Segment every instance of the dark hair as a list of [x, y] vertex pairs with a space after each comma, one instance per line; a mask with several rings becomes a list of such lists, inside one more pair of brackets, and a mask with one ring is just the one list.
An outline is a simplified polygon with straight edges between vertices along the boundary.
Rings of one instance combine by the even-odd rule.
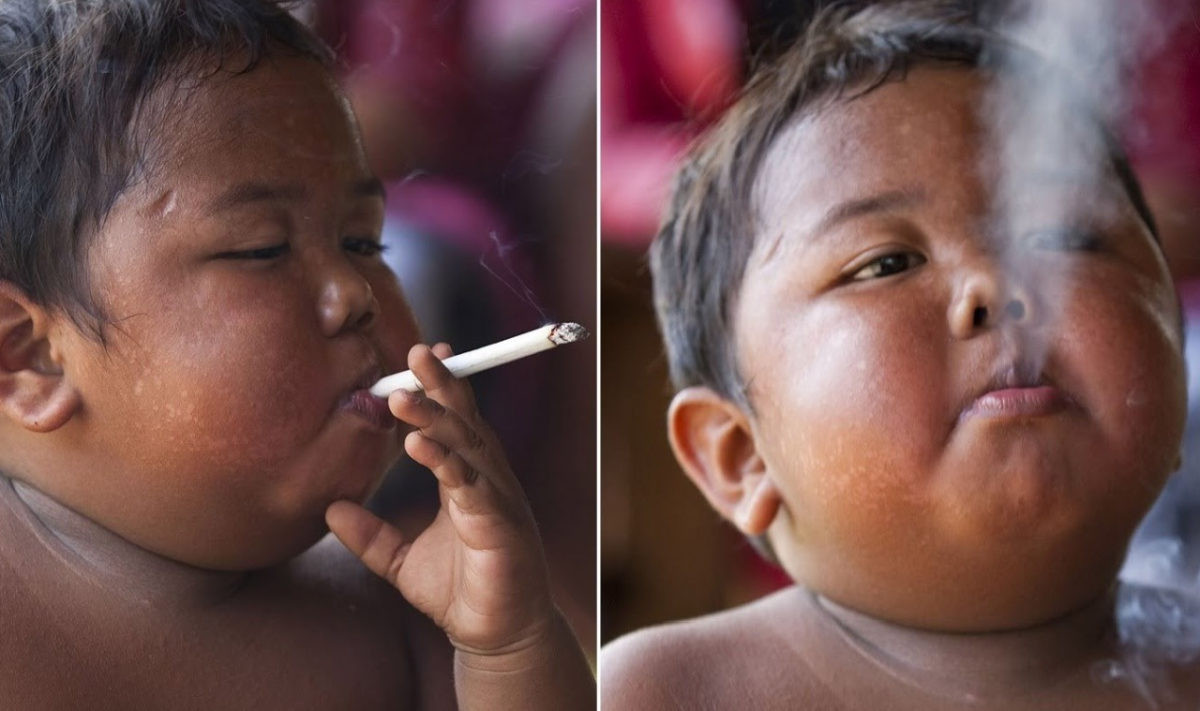
[[[759, 168], [777, 136], [797, 119], [831, 102], [857, 98], [894, 79], [902, 79], [912, 66], [927, 63], [957, 64], [969, 68], [990, 69], [1024, 50], [1010, 45], [978, 22], [976, 4], [957, 0], [904, 0], [867, 5], [843, 3], [825, 8], [816, 15], [796, 43], [753, 75], [739, 98], [709, 133], [694, 145], [676, 177], [665, 220], [650, 250], [656, 310], [675, 387], [706, 385], [743, 406], [751, 408], [735, 359], [731, 335], [733, 305], [758, 228], [752, 193]], [[1157, 232], [1133, 173], [1115, 140], [1104, 133], [1115, 171], [1152, 234]]]
[[[330, 66], [331, 56], [326, 46], [288, 12], [287, 3], [263, 0], [3, 0], [0, 9], [0, 278], [18, 286], [36, 303], [63, 310], [103, 341], [104, 316], [87, 281], [83, 263], [89, 237], [99, 228], [118, 197], [146, 171], [149, 149], [160, 136], [164, 107], [150, 109], [147, 99], [159, 88], [188, 69], [216, 62], [212, 72], [227, 71], [236, 74], [252, 70], [269, 52], [286, 51]], [[225, 66], [232, 57], [237, 66]]]

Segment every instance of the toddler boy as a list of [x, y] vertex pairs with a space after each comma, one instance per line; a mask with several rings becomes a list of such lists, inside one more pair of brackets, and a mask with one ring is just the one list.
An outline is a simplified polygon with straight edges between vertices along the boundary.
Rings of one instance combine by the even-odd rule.
[[[1113, 620], [1114, 582], [1130, 535], [1177, 461], [1184, 414], [1184, 379], [1177, 300], [1137, 186], [1119, 154], [1105, 157], [1103, 187], [1083, 189], [1069, 169], [1022, 176], [1021, 209], [1001, 215], [991, 140], [981, 109], [998, 69], [988, 61], [998, 43], [950, 2], [879, 2], [855, 15], [842, 8], [822, 13], [797, 45], [759, 75], [681, 170], [668, 216], [651, 253], [656, 303], [677, 393], [667, 416], [671, 445], [685, 472], [720, 514], [763, 545], [797, 585], [737, 610], [638, 632], [608, 646], [601, 660], [604, 708], [907, 709], [1098, 709], [1146, 707], [1150, 700], [1196, 704], [1200, 683], [1187, 665], [1157, 668], [1156, 688], [1100, 680], [1096, 671], [1128, 668]], [[1081, 111], [1078, 133], [1094, 136], [1099, 129]]]
[[[0, 6], [0, 458], [0, 706], [25, 709], [59, 708], [585, 708], [593, 705], [592, 679], [578, 645], [550, 600], [540, 542], [523, 494], [464, 382], [453, 379], [439, 361], [449, 349], [422, 346], [398, 284], [381, 259], [382, 187], [367, 168], [354, 119], [331, 77], [328, 51], [280, 6], [268, 1], [14, 0]], [[403, 450], [435, 472], [444, 505], [432, 525], [412, 542], [359, 507]], [[427, 392], [379, 400], [365, 390], [382, 374], [407, 368], [415, 370]], [[327, 524], [380, 580], [326, 534]]]

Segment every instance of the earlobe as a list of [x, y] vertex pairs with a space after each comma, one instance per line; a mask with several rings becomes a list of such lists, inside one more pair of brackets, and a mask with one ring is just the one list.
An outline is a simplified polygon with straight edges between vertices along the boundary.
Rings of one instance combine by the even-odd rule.
[[765, 533], [777, 515], [782, 501], [779, 492], [771, 478], [765, 475], [760, 477], [752, 484], [749, 492], [743, 499], [737, 510], [734, 522], [743, 533], [749, 536], [759, 536]]
[[7, 282], [0, 282], [0, 410], [11, 420], [32, 432], [50, 432], [65, 424], [80, 407], [79, 394], [64, 376], [59, 356], [54, 347], [49, 332], [53, 321], [46, 310], [30, 301], [20, 289]]
[[668, 434], [675, 455], [688, 476], [718, 512], [747, 535], [761, 535], [778, 513], [781, 498], [758, 451], [750, 422], [739, 406], [706, 387], [688, 387], [679, 392], [672, 401], [668, 414]]

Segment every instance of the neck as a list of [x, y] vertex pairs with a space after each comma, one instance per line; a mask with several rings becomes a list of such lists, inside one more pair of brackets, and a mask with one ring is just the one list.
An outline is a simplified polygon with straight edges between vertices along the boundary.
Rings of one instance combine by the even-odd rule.
[[1088, 604], [1057, 619], [1033, 627], [987, 633], [954, 633], [925, 630], [892, 623], [857, 612], [815, 595], [815, 605], [827, 616], [848, 646], [895, 679], [937, 696], [960, 699], [1000, 699], [1051, 688], [1090, 670], [1091, 664], [1102, 658], [1105, 651], [1116, 654], [1113, 618], [1114, 600], [1112, 589]]
[[245, 581], [247, 573], [201, 569], [161, 556], [132, 543], [24, 482], [3, 478], [0, 485], [10, 489], [3, 498], [9, 499], [20, 518], [46, 546], [49, 552], [74, 573], [113, 594], [139, 604], [165, 608], [215, 605], [227, 599], [238, 590]]

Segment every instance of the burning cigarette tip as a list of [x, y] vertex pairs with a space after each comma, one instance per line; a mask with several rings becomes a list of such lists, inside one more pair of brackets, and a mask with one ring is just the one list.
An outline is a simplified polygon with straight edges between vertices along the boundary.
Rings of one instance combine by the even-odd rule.
[[580, 341], [586, 339], [590, 335], [586, 328], [579, 323], [571, 322], [564, 322], [554, 325], [549, 335], [549, 339], [557, 345], [561, 345]]

